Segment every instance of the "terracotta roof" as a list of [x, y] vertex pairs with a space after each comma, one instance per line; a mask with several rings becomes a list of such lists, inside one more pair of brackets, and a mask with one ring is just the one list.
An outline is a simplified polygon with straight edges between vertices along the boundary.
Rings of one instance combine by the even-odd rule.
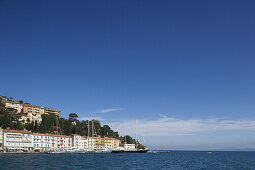
[[82, 135], [76, 134], [72, 134], [72, 136], [80, 136]]
[[25, 107], [27, 106], [28, 107], [40, 107], [41, 109], [41, 106], [29, 104], [23, 104], [24, 108]]
[[71, 136], [58, 135], [51, 134], [47, 134], [50, 136], [55, 137], [60, 137], [71, 138]]
[[3, 132], [8, 132], [15, 133], [19, 133], [32, 134], [32, 132], [23, 130], [15, 130], [3, 129]]
[[119, 140], [114, 138], [109, 138], [95, 137], [88, 137], [86, 138], [93, 139], [100, 139], [113, 140]]
[[40, 133], [32, 133], [33, 135], [46, 136], [50, 136], [50, 134]]

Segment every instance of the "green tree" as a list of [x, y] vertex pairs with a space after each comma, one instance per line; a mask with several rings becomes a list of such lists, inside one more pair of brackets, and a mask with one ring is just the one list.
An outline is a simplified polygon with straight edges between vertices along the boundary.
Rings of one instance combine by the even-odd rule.
[[69, 119], [74, 120], [76, 120], [78, 117], [79, 116], [75, 113], [70, 113], [69, 115]]

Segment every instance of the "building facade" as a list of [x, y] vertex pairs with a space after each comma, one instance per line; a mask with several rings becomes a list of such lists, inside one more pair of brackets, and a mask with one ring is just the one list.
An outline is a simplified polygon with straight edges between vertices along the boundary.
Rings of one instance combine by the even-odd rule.
[[52, 140], [52, 136], [48, 134], [34, 133], [33, 134], [33, 144], [34, 150], [45, 151], [50, 151], [51, 147]]
[[40, 109], [41, 107], [36, 105], [28, 104], [23, 104], [23, 113], [29, 113], [36, 114], [40, 114]]
[[40, 107], [39, 112], [39, 114], [42, 114], [40, 115], [45, 114], [45, 110], [44, 107]]
[[120, 140], [118, 140], [114, 138], [109, 138], [93, 137], [88, 137], [88, 147], [91, 148], [95, 149], [108, 148], [118, 148], [120, 144]]
[[72, 147], [79, 149], [88, 149], [88, 138], [84, 136], [76, 135], [78, 134], [73, 134], [72, 137]]
[[120, 140], [113, 138], [102, 138], [105, 140], [104, 144], [105, 142], [105, 146], [103, 147], [108, 148], [118, 148], [120, 145]]
[[71, 148], [72, 146], [72, 138], [71, 136], [55, 135], [50, 135], [52, 136], [51, 141], [51, 146], [50, 150], [53, 151], [55, 151], [66, 148]]
[[2, 102], [5, 106], [7, 108], [12, 108], [18, 111], [17, 112], [17, 113], [21, 113], [23, 108], [23, 105], [18, 102], [13, 101], [3, 100]]
[[96, 138], [94, 137], [88, 137], [88, 149], [90, 150], [95, 148], [95, 144]]
[[33, 136], [31, 132], [27, 131], [10, 130], [4, 129], [3, 132], [3, 150], [7, 152], [12, 151], [28, 151], [33, 150]]
[[54, 109], [47, 107], [44, 108], [44, 113], [47, 114], [54, 114], [58, 116], [59, 116], [60, 112], [60, 110]]
[[0, 129], [0, 151], [3, 151], [3, 132], [1, 126]]
[[35, 122], [35, 121], [39, 123], [42, 121], [41, 115], [39, 114], [27, 113], [26, 115], [22, 115], [19, 119], [20, 122], [25, 123], [29, 123], [33, 121]]
[[23, 107], [22, 112], [23, 110], [24, 115], [23, 115], [19, 118], [19, 122], [20, 121], [24, 123], [27, 123], [28, 121], [28, 123], [33, 121], [35, 122], [36, 120], [39, 124], [42, 121], [41, 114], [44, 114], [44, 108], [36, 105], [26, 104], [24, 104]]

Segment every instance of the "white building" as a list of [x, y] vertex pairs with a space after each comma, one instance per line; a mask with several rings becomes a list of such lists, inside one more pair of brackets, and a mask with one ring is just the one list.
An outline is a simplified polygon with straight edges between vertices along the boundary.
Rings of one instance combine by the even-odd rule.
[[3, 132], [1, 126], [0, 128], [0, 151], [4, 150], [3, 149]]
[[28, 115], [22, 115], [19, 119], [20, 122], [28, 123], [27, 122], [29, 123], [33, 121], [33, 122], [37, 121], [39, 124], [42, 120], [41, 115], [40, 114], [28, 113], [26, 114]]
[[28, 151], [33, 149], [33, 136], [31, 132], [27, 131], [9, 130], [4, 129], [3, 132], [3, 150], [8, 152], [9, 151]]
[[76, 135], [78, 134], [73, 134], [72, 137], [72, 147], [80, 149], [88, 149], [88, 138], [84, 136]]
[[88, 149], [94, 149], [95, 147], [96, 139], [93, 137], [88, 137]]
[[34, 150], [45, 151], [49, 151], [51, 149], [52, 137], [51, 135], [47, 134], [33, 133], [33, 144]]

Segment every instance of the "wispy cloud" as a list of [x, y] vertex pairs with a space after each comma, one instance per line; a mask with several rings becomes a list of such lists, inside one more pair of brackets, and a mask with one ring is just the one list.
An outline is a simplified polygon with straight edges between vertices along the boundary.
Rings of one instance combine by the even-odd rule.
[[82, 117], [78, 119], [82, 121], [83, 120], [93, 120], [93, 119], [101, 121], [102, 120], [106, 120], [104, 118], [100, 117]]
[[[139, 133], [143, 136], [165, 136], [188, 135], [193, 135], [199, 132], [212, 131], [223, 131], [244, 130], [250, 130], [255, 131], [255, 120], [234, 120], [212, 119], [193, 119], [185, 120], [168, 117], [160, 114], [160, 118], [156, 120], [139, 120], [138, 127]], [[118, 131], [123, 135], [126, 128], [128, 134], [133, 135], [135, 132], [135, 120], [126, 120], [128, 121], [116, 122], [112, 122], [108, 124], [114, 129]]]
[[123, 108], [107, 108], [109, 109], [105, 109], [96, 111], [96, 113], [106, 113], [116, 111], [123, 110]]

